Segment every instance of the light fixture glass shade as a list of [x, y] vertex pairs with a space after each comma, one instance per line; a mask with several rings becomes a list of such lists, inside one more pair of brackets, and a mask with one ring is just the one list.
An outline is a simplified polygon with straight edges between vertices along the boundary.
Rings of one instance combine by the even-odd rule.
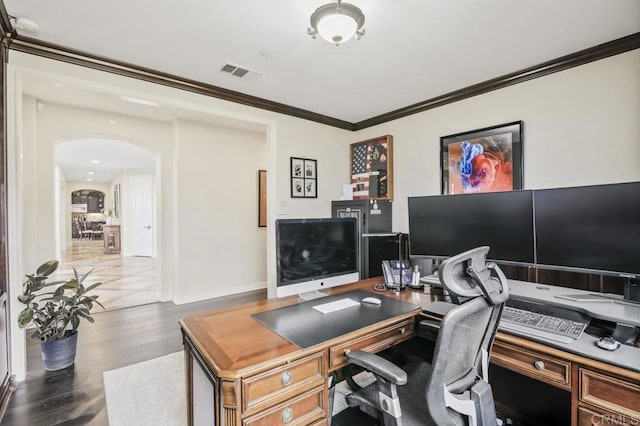
[[337, 2], [326, 4], [320, 7], [311, 15], [308, 33], [315, 39], [318, 34], [325, 40], [337, 46], [347, 41], [353, 37], [359, 39], [365, 34], [364, 25], [365, 19], [364, 15], [360, 9], [354, 5], [337, 0]]
[[338, 44], [345, 42], [352, 38], [357, 29], [357, 23], [352, 17], [342, 14], [335, 14], [333, 15], [328, 15], [320, 19], [317, 28], [319, 35], [328, 42]]

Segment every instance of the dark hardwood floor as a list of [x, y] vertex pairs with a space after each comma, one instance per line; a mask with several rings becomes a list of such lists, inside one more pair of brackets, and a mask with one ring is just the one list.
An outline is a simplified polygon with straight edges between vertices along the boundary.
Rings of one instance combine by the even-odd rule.
[[95, 324], [84, 322], [79, 329], [78, 352], [74, 366], [58, 372], [44, 372], [38, 340], [27, 339], [27, 376], [25, 381], [21, 382], [13, 395], [1, 424], [6, 425], [50, 426], [55, 425], [107, 425], [108, 421], [103, 383], [103, 372], [165, 355], [183, 349], [178, 319], [190, 314], [232, 306], [266, 298], [266, 291], [262, 290], [178, 306], [170, 302], [158, 303], [94, 314]]

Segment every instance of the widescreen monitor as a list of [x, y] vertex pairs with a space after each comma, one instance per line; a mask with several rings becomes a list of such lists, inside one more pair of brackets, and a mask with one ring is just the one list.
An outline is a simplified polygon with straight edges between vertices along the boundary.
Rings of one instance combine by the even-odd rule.
[[359, 277], [358, 264], [358, 241], [359, 237], [357, 223], [355, 218], [328, 218], [324, 219], [282, 219], [276, 220], [277, 272], [277, 297], [306, 293], [358, 281]]
[[446, 258], [473, 248], [486, 245], [490, 247], [489, 259], [505, 263], [531, 265], [535, 263], [534, 249], [532, 191], [519, 191], [433, 196], [409, 197], [409, 233], [410, 253], [412, 257], [426, 257], [438, 259]]
[[617, 276], [640, 277], [640, 182], [540, 190], [534, 192], [537, 253], [538, 266], [546, 268], [563, 269]]

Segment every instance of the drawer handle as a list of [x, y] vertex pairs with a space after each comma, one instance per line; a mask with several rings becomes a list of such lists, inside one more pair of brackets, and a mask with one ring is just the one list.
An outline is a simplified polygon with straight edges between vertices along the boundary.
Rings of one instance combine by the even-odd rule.
[[291, 384], [293, 380], [292, 379], [292, 375], [289, 371], [285, 371], [282, 375], [281, 378], [281, 382], [283, 386], [287, 386]]
[[344, 355], [347, 355], [352, 351], [348, 348], [344, 350]]
[[543, 370], [545, 369], [545, 365], [543, 361], [539, 360], [534, 362], [534, 367], [539, 370]]
[[291, 408], [285, 408], [287, 409], [283, 410], [281, 417], [283, 423], [287, 423], [293, 420], [293, 409]]
[[399, 330], [400, 334], [404, 334], [406, 332], [406, 328], [405, 327], [401, 327]]

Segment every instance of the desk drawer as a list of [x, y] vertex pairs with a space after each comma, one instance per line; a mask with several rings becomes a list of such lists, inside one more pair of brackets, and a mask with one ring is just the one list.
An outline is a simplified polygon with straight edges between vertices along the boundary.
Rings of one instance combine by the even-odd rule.
[[540, 354], [534, 351], [524, 349], [501, 342], [495, 341], [491, 355], [491, 361], [492, 363], [516, 372], [567, 390], [571, 390], [571, 363], [567, 361], [547, 355]]
[[292, 426], [307, 425], [322, 419], [325, 417], [324, 404], [324, 385], [274, 407], [243, 420], [243, 426], [272, 426], [283, 425]]
[[640, 419], [620, 414], [619, 414], [578, 406], [578, 426], [635, 426], [640, 423]]
[[354, 351], [355, 350], [362, 350], [373, 353], [379, 352], [413, 336], [414, 332], [414, 318], [410, 318], [385, 328], [364, 335], [339, 345], [334, 346], [330, 348], [330, 355], [329, 370], [335, 370], [347, 364], [347, 359], [344, 354], [346, 350]]
[[580, 388], [579, 399], [584, 402], [625, 415], [636, 420], [636, 424], [640, 423], [640, 385], [624, 380], [581, 368], [580, 371]]
[[243, 412], [251, 410], [264, 408], [268, 405], [272, 405], [319, 385], [324, 385], [323, 362], [323, 353], [318, 353], [271, 370], [242, 380], [242, 396]]

